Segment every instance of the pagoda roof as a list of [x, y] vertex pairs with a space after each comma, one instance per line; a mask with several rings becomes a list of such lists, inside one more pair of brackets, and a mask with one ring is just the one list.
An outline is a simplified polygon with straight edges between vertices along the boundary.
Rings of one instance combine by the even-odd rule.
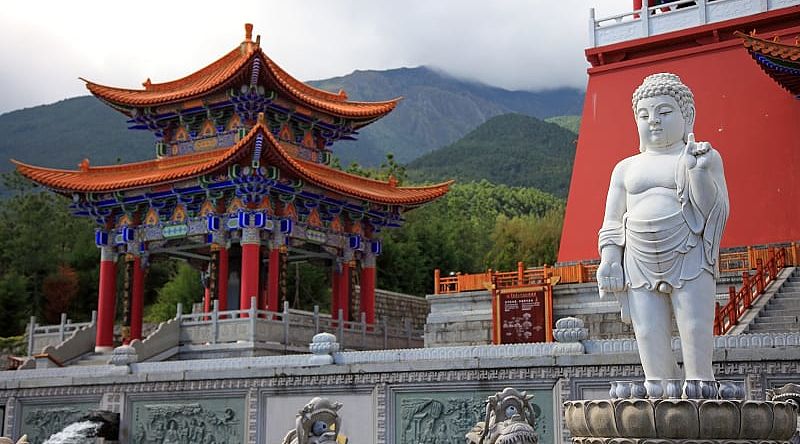
[[349, 101], [346, 93], [342, 89], [336, 94], [310, 86], [288, 74], [264, 53], [260, 47], [260, 40], [252, 41], [251, 36], [252, 26], [248, 24], [246, 28], [246, 37], [242, 43], [219, 59], [196, 72], [180, 79], [162, 83], [151, 83], [149, 78], [143, 83], [144, 89], [128, 89], [103, 85], [84, 79], [88, 90], [97, 97], [120, 108], [126, 115], [131, 113], [124, 108], [159, 106], [198, 98], [221, 88], [232, 86], [236, 79], [249, 79], [250, 73], [248, 69], [257, 58], [260, 62], [260, 67], [265, 67], [264, 73], [285, 93], [298, 103], [316, 110], [341, 117], [356, 120], [374, 120], [383, 116], [394, 109], [401, 98], [395, 98], [387, 101], [373, 102]]
[[46, 187], [62, 193], [106, 193], [166, 185], [217, 171], [251, 154], [255, 148], [257, 136], [261, 135], [266, 142], [264, 155], [271, 164], [287, 170], [306, 182], [336, 193], [384, 205], [417, 206], [441, 197], [447, 192], [452, 181], [430, 186], [416, 187], [398, 187], [394, 180], [386, 181], [375, 180], [347, 173], [321, 164], [292, 157], [282, 143], [273, 136], [263, 123], [259, 122], [238, 142], [230, 148], [164, 158], [148, 161], [120, 165], [93, 167], [89, 166], [88, 160], [83, 161], [79, 170], [54, 169], [29, 165], [12, 159], [20, 174]]
[[754, 31], [750, 35], [737, 31], [733, 34], [741, 38], [745, 47], [764, 72], [772, 78], [781, 86], [795, 96], [800, 96], [800, 46], [785, 44], [777, 40], [769, 40], [756, 37]]

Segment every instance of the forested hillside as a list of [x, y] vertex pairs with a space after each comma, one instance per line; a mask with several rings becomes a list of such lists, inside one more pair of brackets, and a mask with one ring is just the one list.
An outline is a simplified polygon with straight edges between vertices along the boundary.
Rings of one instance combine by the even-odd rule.
[[536, 118], [517, 114], [505, 114], [492, 118], [455, 143], [432, 152], [408, 164], [409, 177], [414, 181], [436, 181], [451, 179], [467, 182], [485, 179], [493, 183], [537, 188], [563, 198], [567, 195], [575, 150], [576, 134], [554, 123], [547, 123]]

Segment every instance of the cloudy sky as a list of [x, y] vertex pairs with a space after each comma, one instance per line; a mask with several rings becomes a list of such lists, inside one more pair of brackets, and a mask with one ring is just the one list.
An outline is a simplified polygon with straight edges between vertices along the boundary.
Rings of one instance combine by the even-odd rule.
[[0, 113], [87, 94], [79, 76], [107, 85], [138, 88], [148, 76], [155, 82], [174, 80], [196, 70], [232, 49], [244, 37], [243, 25], [246, 21], [255, 24], [254, 34], [261, 34], [262, 48], [282, 67], [303, 81], [345, 75], [357, 69], [383, 69], [423, 65], [434, 66], [459, 77], [473, 79], [504, 88], [534, 90], [562, 86], [585, 87], [587, 66], [582, 52], [588, 44], [588, 10], [594, 7], [599, 18], [630, 10], [631, 0], [254, 0], [198, 1], [138, 0], [130, 2], [88, 1], [16, 1], [4, 4], [0, 24]]

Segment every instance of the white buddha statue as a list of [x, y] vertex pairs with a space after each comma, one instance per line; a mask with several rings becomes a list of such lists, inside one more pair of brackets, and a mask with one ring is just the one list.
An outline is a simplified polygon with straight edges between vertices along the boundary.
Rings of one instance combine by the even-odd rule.
[[648, 76], [633, 94], [633, 111], [640, 139], [640, 153], [620, 161], [612, 172], [603, 222], [599, 235], [600, 265], [596, 273], [601, 297], [612, 292], [622, 305], [623, 319], [632, 322], [646, 379], [672, 379], [680, 376], [671, 347], [672, 324], [670, 315], [674, 314], [681, 339], [685, 379], [712, 381], [713, 324], [715, 313], [715, 280], [718, 274], [719, 243], [729, 210], [728, 196], [721, 156], [709, 143], [695, 141], [693, 131], [695, 112], [693, 95], [676, 74], [662, 73]]

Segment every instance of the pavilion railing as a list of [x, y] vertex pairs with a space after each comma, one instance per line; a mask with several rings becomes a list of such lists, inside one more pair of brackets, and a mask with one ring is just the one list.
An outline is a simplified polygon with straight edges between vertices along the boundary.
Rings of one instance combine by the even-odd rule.
[[[474, 291], [484, 291], [491, 288], [493, 280], [501, 287], [518, 285], [516, 283], [536, 283], [548, 278], [558, 278], [557, 283], [564, 284], [595, 282], [598, 263], [596, 261], [578, 263], [567, 265], [545, 266], [530, 268], [526, 268], [522, 262], [518, 262], [517, 271], [498, 271], [490, 269], [483, 273], [468, 274], [456, 273], [444, 277], [439, 269], [434, 270], [434, 294], [450, 294]], [[739, 273], [757, 269], [759, 260], [766, 265], [771, 258], [771, 254], [780, 254], [784, 259], [784, 266], [800, 266], [800, 244], [793, 242], [791, 244], [760, 247], [748, 247], [721, 253], [719, 260], [721, 273]]]
[[76, 331], [92, 325], [96, 322], [97, 311], [92, 311], [92, 317], [90, 322], [74, 323], [67, 317], [66, 313], [61, 313], [60, 324], [50, 325], [41, 325], [37, 323], [36, 317], [31, 317], [27, 328], [28, 344], [27, 351], [29, 356], [39, 353], [48, 346], [57, 346], [62, 343]]
[[800, 3], [798, 0], [765, 0], [759, 1], [723, 0], [679, 0], [652, 6], [656, 2], [643, 0], [641, 9], [601, 18], [596, 17], [594, 9], [590, 9], [589, 30], [590, 46], [597, 47], [670, 32], [736, 18], [795, 5]]
[[[180, 345], [218, 344], [243, 342], [280, 344], [287, 351], [306, 351], [314, 335], [321, 332], [328, 332], [337, 336], [337, 340], [342, 348], [368, 350], [422, 347], [423, 343], [422, 331], [413, 329], [410, 319], [403, 319], [403, 326], [390, 325], [385, 317], [377, 323], [367, 323], [365, 313], [356, 321], [345, 321], [333, 319], [330, 315], [321, 313], [316, 305], [313, 312], [290, 309], [287, 301], [282, 312], [275, 312], [257, 309], [255, 297], [251, 302], [251, 309], [219, 311], [216, 301], [211, 312], [184, 314], [179, 311], [175, 319], [180, 319]], [[339, 319], [343, 317], [340, 309]]]

